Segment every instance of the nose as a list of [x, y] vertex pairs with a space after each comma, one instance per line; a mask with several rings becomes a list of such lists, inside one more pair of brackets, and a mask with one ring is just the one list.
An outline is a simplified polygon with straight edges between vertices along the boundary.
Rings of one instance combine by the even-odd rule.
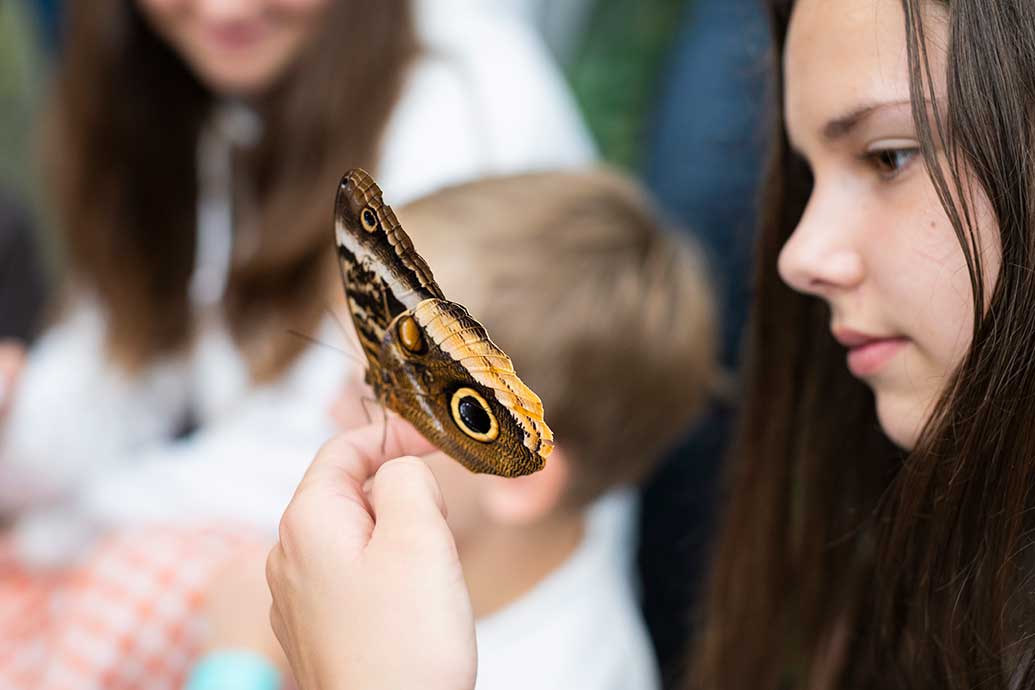
[[855, 288], [863, 281], [865, 273], [864, 263], [852, 225], [854, 216], [851, 209], [839, 209], [823, 202], [814, 195], [794, 231], [781, 250], [778, 261], [779, 272], [784, 282], [797, 291], [829, 299], [837, 293]]

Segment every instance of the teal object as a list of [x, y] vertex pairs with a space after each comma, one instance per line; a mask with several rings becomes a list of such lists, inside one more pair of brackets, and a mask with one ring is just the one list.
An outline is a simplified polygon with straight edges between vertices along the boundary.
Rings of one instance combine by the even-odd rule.
[[263, 656], [254, 652], [233, 650], [214, 652], [203, 657], [193, 669], [185, 686], [185, 690], [281, 690], [281, 678], [279, 670]]

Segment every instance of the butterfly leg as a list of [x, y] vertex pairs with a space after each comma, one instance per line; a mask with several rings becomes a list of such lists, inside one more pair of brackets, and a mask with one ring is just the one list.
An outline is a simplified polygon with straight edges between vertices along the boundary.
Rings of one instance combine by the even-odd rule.
[[[344, 350], [324, 342], [314, 337], [305, 334], [293, 329], [286, 331], [291, 335], [306, 341], [313, 345], [317, 345], [337, 352], [356, 362], [366, 369], [367, 362], [361, 358], [354, 352]], [[354, 350], [359, 346], [353, 346]]]
[[381, 453], [384, 454], [386, 450], [387, 432], [387, 422], [388, 412], [386, 407], [382, 405], [383, 418], [382, 431]]
[[372, 404], [376, 406], [381, 406], [381, 404], [378, 400], [364, 396], [360, 398], [360, 400], [366, 419], [368, 425], [373, 423], [373, 419], [369, 412], [367, 405], [368, 403]]
[[329, 305], [325, 304], [324, 307], [324, 312], [332, 318], [339, 328], [343, 336], [347, 339], [353, 338], [354, 334], [348, 331], [341, 320], [338, 315]]

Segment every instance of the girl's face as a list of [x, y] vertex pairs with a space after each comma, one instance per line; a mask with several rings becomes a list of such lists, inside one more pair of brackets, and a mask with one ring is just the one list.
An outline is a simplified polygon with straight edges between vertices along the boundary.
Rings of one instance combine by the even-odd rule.
[[211, 90], [221, 95], [247, 98], [259, 96], [275, 82], [295, 60], [316, 30], [330, 0], [138, 0], [142, 12], [159, 35], [163, 37]]
[[[969, 347], [973, 322], [972, 291], [964, 255], [925, 168], [910, 108], [909, 76], [903, 11], [899, 0], [799, 0], [793, 14], [784, 57], [786, 127], [792, 145], [808, 163], [814, 176], [813, 191], [800, 222], [782, 250], [779, 261], [780, 275], [793, 289], [820, 297], [831, 307], [831, 334], [847, 349], [847, 367], [874, 390], [879, 421], [890, 438], [902, 448], [912, 448], [946, 381]], [[931, 3], [924, 18], [934, 87], [943, 105], [947, 36], [946, 11]], [[986, 198], [975, 192], [971, 201], [979, 234], [980, 252], [986, 276], [998, 275], [1000, 240]]]

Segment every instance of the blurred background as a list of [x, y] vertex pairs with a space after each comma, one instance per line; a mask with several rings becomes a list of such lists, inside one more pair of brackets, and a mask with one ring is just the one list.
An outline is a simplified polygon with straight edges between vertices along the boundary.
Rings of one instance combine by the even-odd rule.
[[[479, 4], [512, 14], [535, 30], [572, 93], [602, 159], [634, 175], [646, 185], [674, 224], [694, 235], [707, 250], [721, 301], [723, 363], [734, 372], [749, 291], [750, 238], [756, 211], [756, 191], [765, 158], [767, 28], [757, 0], [563, 0], [483, 0]], [[45, 318], [47, 297], [63, 268], [55, 216], [46, 186], [41, 183], [41, 134], [54, 67], [63, 50], [63, 22], [68, 0], [4, 0], [0, 5], [0, 337], [32, 342]], [[672, 613], [691, 610], [697, 578], [707, 548], [716, 478], [732, 412], [729, 405], [717, 405], [643, 491], [639, 559], [644, 595], [644, 612], [666, 679], [677, 678], [690, 631], [691, 616]], [[507, 60], [497, 53], [486, 60]]]

